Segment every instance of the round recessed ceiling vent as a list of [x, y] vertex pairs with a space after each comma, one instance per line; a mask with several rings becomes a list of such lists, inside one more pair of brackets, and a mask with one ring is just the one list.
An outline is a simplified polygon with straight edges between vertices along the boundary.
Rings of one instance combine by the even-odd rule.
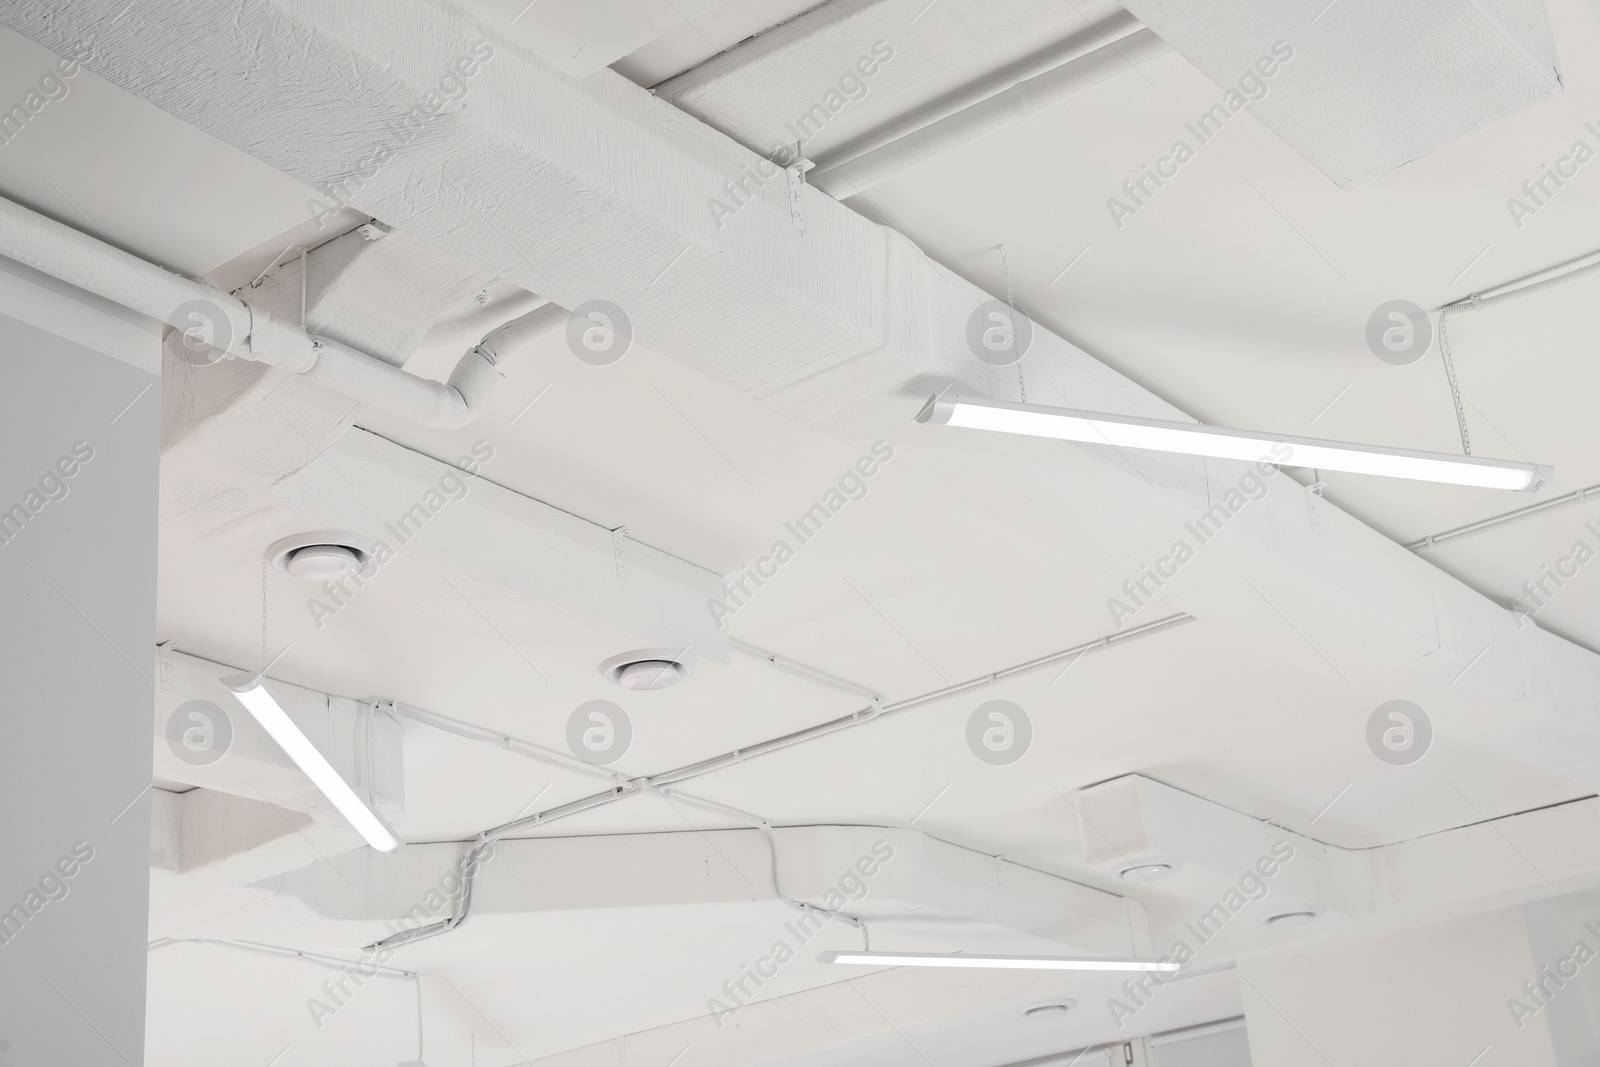
[[1265, 920], [1267, 925], [1277, 927], [1291, 927], [1304, 925], [1313, 921], [1321, 915], [1321, 909], [1313, 906], [1283, 911], [1269, 916]]
[[1066, 1014], [1076, 1006], [1076, 1001], [1070, 998], [1063, 999], [1040, 1004], [1024, 1009], [1023, 1014], [1024, 1018], [1039, 1020], [1058, 1018]]
[[1125, 882], [1145, 882], [1164, 878], [1175, 872], [1179, 865], [1179, 860], [1163, 858], [1156, 858], [1139, 862], [1124, 868], [1118, 872], [1118, 877]]
[[683, 650], [657, 648], [635, 651], [612, 657], [600, 665], [600, 671], [607, 680], [619, 686], [632, 690], [656, 690], [668, 688], [688, 678], [695, 668], [695, 658]]
[[377, 550], [377, 543], [369, 538], [342, 531], [317, 531], [284, 538], [270, 545], [265, 556], [275, 569], [286, 576], [313, 582], [335, 581], [360, 573], [368, 568]]
[[311, 581], [324, 581], [336, 579], [359, 571], [361, 566], [359, 554], [352, 548], [342, 545], [314, 545], [298, 549], [289, 554], [285, 560], [285, 570], [294, 577]]

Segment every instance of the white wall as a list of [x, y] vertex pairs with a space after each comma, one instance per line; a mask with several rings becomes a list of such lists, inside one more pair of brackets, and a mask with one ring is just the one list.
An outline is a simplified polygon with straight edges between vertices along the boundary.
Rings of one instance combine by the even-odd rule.
[[1507, 908], [1430, 925], [1330, 936], [1241, 959], [1238, 968], [1253, 1067], [1326, 1067], [1330, 1064], [1471, 1064], [1480, 1067], [1569, 1067], [1555, 1052], [1546, 1014], [1514, 1022], [1505, 1004], [1535, 972], [1538, 961], [1521, 908]]
[[[150, 808], [150, 709], [153, 698], [158, 465], [159, 335], [96, 300], [0, 259], [0, 675], [0, 826], [0, 1065], [136, 1065], [143, 1062]], [[27, 513], [5, 521], [14, 504]]]

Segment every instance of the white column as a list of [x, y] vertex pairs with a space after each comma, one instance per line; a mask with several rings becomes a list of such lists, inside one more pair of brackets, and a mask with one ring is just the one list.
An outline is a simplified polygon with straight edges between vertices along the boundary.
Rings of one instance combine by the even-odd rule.
[[126, 1067], [143, 1063], [148, 892], [159, 450], [159, 333], [122, 310], [0, 258], [0, 609], [5, 613], [0, 658], [0, 813], [0, 1063]]

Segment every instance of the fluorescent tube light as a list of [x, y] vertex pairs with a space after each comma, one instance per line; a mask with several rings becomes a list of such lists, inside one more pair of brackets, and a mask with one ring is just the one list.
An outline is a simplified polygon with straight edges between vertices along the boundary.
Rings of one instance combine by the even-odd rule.
[[1269, 463], [1486, 488], [1525, 491], [1535, 490], [1550, 480], [1551, 468], [1534, 464], [1227, 429], [1193, 424], [986, 399], [981, 400], [943, 394], [933, 397], [918, 415], [916, 421], [1090, 443], [1254, 462], [1265, 459]]
[[382, 852], [393, 852], [401, 843], [400, 838], [380, 815], [364, 802], [300, 728], [292, 720], [258, 675], [241, 673], [221, 680], [284, 751], [373, 848]]
[[1004, 969], [1035, 969], [1081, 971], [1174, 973], [1180, 969], [1180, 963], [1135, 958], [1095, 957], [1051, 957], [967, 954], [915, 953], [870, 951], [825, 951], [818, 956], [819, 962], [881, 966], [909, 966]]

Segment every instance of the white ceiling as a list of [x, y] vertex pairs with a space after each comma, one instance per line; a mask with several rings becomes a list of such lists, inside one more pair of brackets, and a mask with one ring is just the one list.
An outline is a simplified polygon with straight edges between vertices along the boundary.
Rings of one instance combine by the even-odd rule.
[[[1205, 423], [1450, 452], [1460, 444], [1438, 350], [1408, 368], [1380, 363], [1364, 346], [1367, 315], [1392, 298], [1434, 307], [1597, 250], [1600, 163], [1592, 164], [1519, 229], [1504, 202], [1600, 117], [1600, 11], [1578, 0], [1550, 0], [1565, 90], [1354, 191], [1340, 189], [1249, 116], [1234, 122], [1137, 216], [1116, 227], [1104, 202], [1219, 92], [1173, 51], [845, 201], [991, 293], [1010, 290], [1039, 322]], [[555, 335], [519, 353], [484, 417], [463, 431], [427, 430], [369, 408], [359, 426], [446, 462], [483, 439], [496, 447], [488, 479], [721, 574], [754, 560], [877, 439], [896, 449], [880, 475], [735, 618], [732, 635], [896, 701], [984, 675], [1112, 633], [1104, 601], [1171, 526], [1071, 445], [951, 437], [909, 422], [917, 397], [870, 398], [816, 422], [795, 421], [642, 345], [610, 368], [579, 363]], [[1344, 684], [1291, 624], [1269, 632], [1231, 620], [1203, 619], [1075, 662], [1026, 674], [698, 779], [684, 788], [780, 824], [912, 825], [937, 838], [1143, 900], [1155, 930], [1180, 924], [1194, 904], [1158, 888], [1122, 886], [1084, 865], [1070, 795], [1086, 785], [1135, 772], [1335, 845], [1364, 849], [1577, 797], [1579, 784], [1447, 735], [1416, 767], [1378, 763], [1363, 739], [1374, 696]], [[274, 676], [359, 699], [383, 695], [562, 750], [570, 710], [595, 696], [617, 700], [634, 719], [635, 744], [616, 769], [629, 777], [656, 773], [852, 712], [862, 700], [738, 654], [669, 692], [629, 694], [603, 687], [594, 666], [548, 653], [554, 620], [512, 593], [405, 555], [320, 631], [304, 603], [309, 589], [261, 567], [263, 547], [320, 519], [283, 507], [211, 535], [163, 516], [159, 636], [185, 652], [245, 668], [292, 642]], [[665, 1052], [725, 977], [762, 948], [783, 908], [488, 918], [402, 955], [448, 1022], [428, 1042], [469, 1042], [483, 1064], [515, 1064], [620, 1039], [618, 1056]], [[0, 192], [169, 268], [241, 286], [288, 248], [349, 229], [354, 214], [320, 231], [306, 208], [317, 192], [86, 72], [49, 117], [0, 150]], [[828, 968], [799, 960], [761, 1015], [718, 1062], [986, 1065], [1012, 1062], [1115, 1038], [1100, 1007], [1112, 984], [999, 976], [871, 974], [844, 986]], [[150, 1063], [266, 1062], [296, 1033], [282, 1064], [393, 1063], [415, 1057], [416, 992], [399, 979], [365, 993], [325, 1031], [307, 1031], [304, 1003], [325, 976], [292, 960], [203, 945], [172, 945], [151, 954]], [[1589, 327], [1600, 275], [1451, 322], [1451, 342], [1475, 453], [1554, 464], [1557, 494], [1600, 483], [1600, 434], [1585, 407], [1600, 385]], [[407, 840], [460, 841], [520, 814], [594, 793], [595, 781], [407, 723]], [[150, 935], [288, 944], [347, 958], [361, 948], [355, 932], [268, 891], [155, 871]], [[1426, 560], [1501, 602], [1579, 539], [1596, 506], [1580, 503], [1425, 552]], [[1325, 498], [1401, 544], [1519, 507], [1520, 496], [1329, 474]], [[715, 6], [633, 50], [614, 69], [649, 87], [815, 5], [766, 1]], [[552, 832], [576, 836], [739, 826], [738, 820], [649, 797], [573, 817]], [[983, 765], [965, 747], [966, 718], [992, 696], [1021, 704], [1036, 728], [1032, 751], [1014, 766]], [[1181, 985], [1138, 1023], [1147, 1032], [1239, 1014], [1227, 972]], [[1600, 648], [1600, 566], [1566, 587], [1538, 623], [1582, 646]], [[867, 98], [841, 140], [1051, 41], [1040, 38], [922, 85], [920, 101]], [[441, 380], [483, 326], [470, 302], [426, 340], [407, 367]], [[0, 29], [0, 101], [19, 98], [51, 55], [22, 36]], [[841, 999], [832, 1041], [784, 998], [814, 988]], [[1057, 1021], [1021, 1021], [1022, 1006], [1064, 995], [1081, 1006]], [[971, 472], [962, 498], [925, 476], [934, 469]], [[854, 997], [891, 1022], [843, 1026]]]

